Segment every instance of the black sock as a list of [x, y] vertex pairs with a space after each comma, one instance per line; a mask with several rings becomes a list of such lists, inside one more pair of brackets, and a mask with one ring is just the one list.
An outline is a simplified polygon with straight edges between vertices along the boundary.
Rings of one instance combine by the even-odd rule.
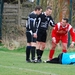
[[38, 57], [40, 53], [38, 52], [41, 50], [37, 49], [36, 48], [36, 53]]
[[40, 50], [38, 49], [36, 49], [37, 59], [38, 61], [40, 58]]
[[35, 51], [36, 47], [31, 47], [31, 59], [34, 60], [35, 60]]
[[43, 52], [43, 50], [40, 50], [40, 55], [42, 58]]
[[29, 60], [30, 58], [30, 52], [31, 46], [27, 46], [26, 49], [26, 60]]
[[38, 60], [41, 59], [43, 52], [42, 50], [38, 49], [37, 50], [37, 58]]

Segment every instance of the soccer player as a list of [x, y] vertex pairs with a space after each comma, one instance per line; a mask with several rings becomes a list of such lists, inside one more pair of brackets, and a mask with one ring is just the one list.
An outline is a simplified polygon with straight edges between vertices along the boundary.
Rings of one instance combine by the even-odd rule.
[[51, 7], [47, 7], [45, 12], [42, 12], [38, 18], [38, 22], [39, 20], [38, 25], [37, 39], [36, 49], [37, 55], [37, 62], [41, 62], [42, 61], [41, 58], [43, 54], [44, 49], [46, 44], [47, 32], [48, 26], [50, 25], [54, 27], [55, 24], [52, 17], [51, 16], [52, 11]]
[[[34, 11], [29, 14], [26, 26], [26, 33], [27, 41], [26, 54], [26, 61], [29, 62], [35, 62], [35, 55], [36, 43], [37, 33], [36, 35], [37, 29], [37, 17], [40, 13], [41, 15], [42, 10], [41, 6], [36, 6]], [[30, 58], [30, 52], [31, 54], [31, 61]]]
[[52, 46], [50, 50], [49, 56], [49, 60], [51, 60], [53, 57], [55, 50], [56, 47], [60, 40], [62, 43], [62, 52], [66, 53], [67, 52], [67, 48], [68, 38], [68, 33], [69, 31], [72, 38], [72, 42], [70, 46], [73, 47], [74, 47], [75, 37], [75, 33], [72, 27], [68, 22], [68, 19], [67, 18], [63, 18], [61, 22], [57, 23], [53, 29], [52, 32], [51, 37], [52, 35]]

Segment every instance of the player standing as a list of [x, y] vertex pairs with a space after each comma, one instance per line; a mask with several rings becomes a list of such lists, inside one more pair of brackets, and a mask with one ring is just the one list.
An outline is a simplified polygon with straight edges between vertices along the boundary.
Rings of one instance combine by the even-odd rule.
[[47, 32], [48, 26], [50, 25], [54, 27], [55, 25], [55, 24], [52, 17], [51, 16], [52, 11], [51, 7], [47, 7], [45, 12], [42, 12], [42, 15], [41, 13], [39, 17], [38, 18], [39, 23], [38, 21], [38, 26], [37, 39], [37, 47], [36, 45], [37, 53], [37, 62], [41, 62], [42, 61], [41, 58], [43, 54], [44, 49], [46, 44]]
[[[26, 61], [29, 62], [35, 62], [35, 54], [36, 44], [37, 32], [36, 34], [37, 30], [37, 17], [40, 13], [41, 15], [42, 9], [40, 6], [36, 6], [34, 11], [29, 14], [26, 26], [26, 33], [27, 41], [26, 54]], [[31, 54], [31, 61], [30, 58], [30, 52]]]

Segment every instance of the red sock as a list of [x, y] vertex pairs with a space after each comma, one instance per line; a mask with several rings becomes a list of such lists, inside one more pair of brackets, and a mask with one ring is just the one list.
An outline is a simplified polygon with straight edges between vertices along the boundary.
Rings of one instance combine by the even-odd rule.
[[64, 49], [63, 48], [62, 52], [65, 53], [68, 51]]
[[55, 50], [50, 50], [49, 55], [49, 56], [50, 61], [53, 57]]

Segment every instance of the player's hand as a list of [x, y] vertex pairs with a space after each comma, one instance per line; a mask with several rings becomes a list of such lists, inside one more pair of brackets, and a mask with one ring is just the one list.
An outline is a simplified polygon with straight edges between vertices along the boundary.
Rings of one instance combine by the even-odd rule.
[[74, 46], [74, 42], [72, 42], [70, 46], [72, 49]]
[[37, 38], [37, 34], [35, 33], [33, 33], [33, 37], [36, 38]]
[[52, 40], [55, 44], [56, 42], [56, 38], [54, 37], [52, 37]]

